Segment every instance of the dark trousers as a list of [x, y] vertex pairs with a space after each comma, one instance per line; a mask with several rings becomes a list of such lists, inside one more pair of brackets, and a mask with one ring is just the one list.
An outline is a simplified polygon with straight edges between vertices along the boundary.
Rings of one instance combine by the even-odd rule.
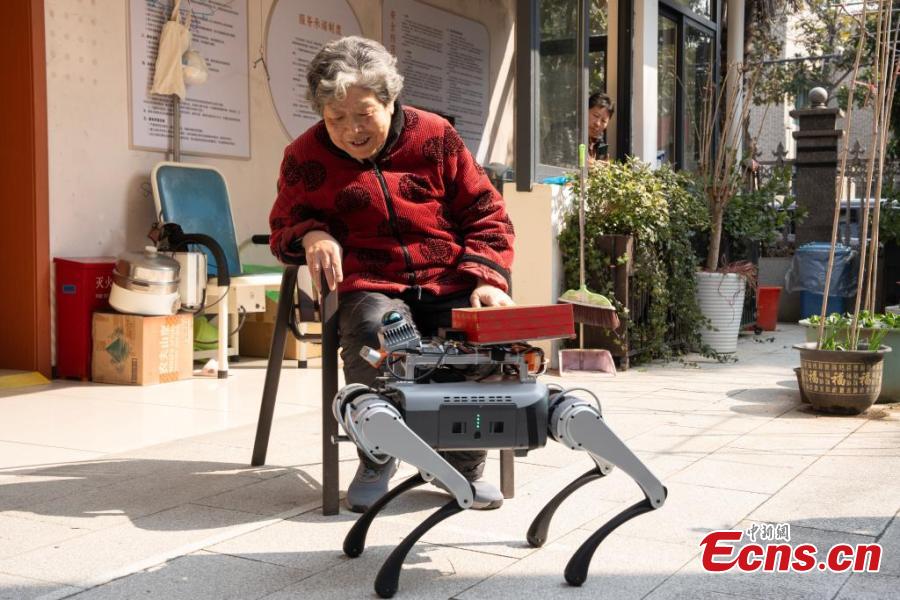
[[[363, 345], [375, 348], [379, 347], [378, 333], [383, 315], [389, 310], [396, 310], [414, 323], [423, 337], [436, 336], [440, 327], [449, 327], [451, 323], [451, 309], [468, 307], [470, 292], [466, 292], [440, 298], [424, 291], [420, 297], [410, 294], [392, 295], [376, 292], [355, 292], [342, 295], [339, 302], [339, 322], [341, 353], [346, 383], [358, 383], [373, 386], [380, 372], [358, 355]], [[440, 454], [471, 482], [481, 477], [486, 456], [486, 451], [453, 451]], [[360, 459], [366, 461], [361, 452]]]

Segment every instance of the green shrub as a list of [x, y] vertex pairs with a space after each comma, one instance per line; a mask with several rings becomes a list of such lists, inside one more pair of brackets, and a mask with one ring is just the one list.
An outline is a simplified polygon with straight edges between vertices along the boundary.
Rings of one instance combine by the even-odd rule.
[[[689, 178], [666, 167], [654, 170], [636, 159], [623, 163], [595, 164], [588, 172], [585, 222], [585, 266], [587, 285], [592, 290], [614, 299], [611, 267], [630, 258], [604, 255], [597, 247], [596, 240], [603, 235], [630, 235], [634, 237], [634, 275], [630, 292], [636, 297], [646, 296], [649, 300], [645, 315], [626, 315], [620, 299], [615, 299], [620, 316], [624, 316], [633, 348], [640, 352], [635, 361], [659, 358], [667, 359], [686, 351], [700, 348], [699, 330], [704, 321], [696, 303], [694, 274], [699, 263], [692, 244], [694, 233], [709, 228], [708, 213], [704, 201]], [[567, 288], [578, 288], [578, 186], [576, 181], [576, 200], [565, 217], [565, 226], [559, 237]]]
[[792, 219], [799, 223], [805, 216], [805, 212], [798, 206], [793, 215], [783, 208], [793, 203], [793, 198], [790, 194], [790, 172], [788, 166], [774, 170], [770, 178], [756, 190], [740, 192], [732, 198], [726, 208], [723, 227], [730, 246], [730, 261], [750, 258], [750, 245], [757, 245], [766, 255], [776, 250], [782, 233]]

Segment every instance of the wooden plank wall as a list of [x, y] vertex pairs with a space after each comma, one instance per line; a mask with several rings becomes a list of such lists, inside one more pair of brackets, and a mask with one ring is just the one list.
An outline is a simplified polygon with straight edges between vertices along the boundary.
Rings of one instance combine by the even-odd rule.
[[50, 271], [49, 248], [46, 71], [45, 55], [44, 0], [12, 0], [0, 3], [0, 22], [4, 22], [4, 34], [0, 38], [0, 56], [5, 56], [4, 91], [0, 96], [0, 202], [3, 217], [0, 238], [0, 368], [38, 371], [50, 377]]

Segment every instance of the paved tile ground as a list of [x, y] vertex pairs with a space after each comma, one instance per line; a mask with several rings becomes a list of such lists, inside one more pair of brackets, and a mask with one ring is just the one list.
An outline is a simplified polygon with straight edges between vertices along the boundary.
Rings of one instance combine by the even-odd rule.
[[[800, 403], [792, 367], [799, 363], [791, 345], [803, 338], [800, 329], [786, 325], [777, 333], [741, 339], [737, 363], [720, 364], [700, 358], [634, 369], [606, 379], [577, 378], [561, 382], [588, 386], [600, 396], [608, 423], [666, 484], [670, 495], [664, 508], [629, 522], [610, 535], [596, 552], [586, 584], [578, 589], [565, 584], [562, 574], [570, 555], [600, 524], [641, 497], [636, 485], [619, 471], [578, 491], [558, 510], [545, 546], [534, 550], [524, 540], [529, 522], [554, 493], [591, 466], [588, 457], [553, 444], [516, 460], [517, 495], [496, 512], [463, 512], [432, 529], [412, 551], [402, 573], [398, 598], [480, 599], [581, 598], [649, 599], [900, 598], [900, 412], [896, 405], [878, 405], [860, 417], [817, 416]], [[0, 408], [20, 407], [0, 430], [0, 599], [73, 598], [84, 600], [131, 598], [208, 599], [370, 598], [375, 574], [395, 543], [446, 499], [432, 487], [401, 496], [372, 527], [364, 554], [354, 561], [341, 554], [341, 542], [356, 517], [349, 513], [327, 518], [320, 515], [319, 401], [314, 371], [285, 370], [267, 467], [248, 467], [261, 374], [249, 367], [224, 390], [214, 382], [189, 383], [162, 397], [151, 388], [125, 391], [126, 398], [98, 399], [96, 387], [69, 386], [29, 395], [0, 396]], [[707, 573], [700, 560], [700, 540], [714, 529], [748, 529], [770, 523], [789, 523], [792, 546], [810, 542], [822, 550], [837, 544], [882, 544], [880, 573]], [[341, 447], [343, 488], [354, 471], [354, 448]], [[491, 456], [486, 477], [499, 478], [498, 460]], [[42, 429], [23, 426], [41, 414]]]

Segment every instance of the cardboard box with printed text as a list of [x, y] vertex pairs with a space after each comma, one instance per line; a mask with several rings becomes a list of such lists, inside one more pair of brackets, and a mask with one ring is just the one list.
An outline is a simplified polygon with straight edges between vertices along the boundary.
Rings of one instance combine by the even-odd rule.
[[101, 312], [93, 314], [92, 381], [117, 384], [148, 385], [191, 378], [193, 369], [193, 314], [180, 314], [172, 316], [146, 316]]

